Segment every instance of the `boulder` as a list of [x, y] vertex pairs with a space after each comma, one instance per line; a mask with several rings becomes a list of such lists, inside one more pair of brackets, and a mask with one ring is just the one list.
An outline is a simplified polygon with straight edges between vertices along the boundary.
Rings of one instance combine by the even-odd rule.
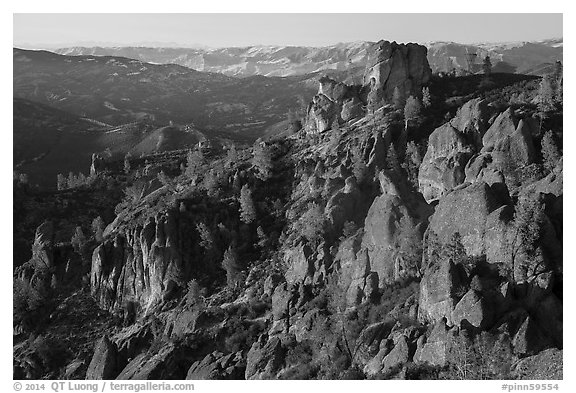
[[498, 115], [490, 127], [486, 132], [482, 138], [483, 151], [491, 151], [495, 145], [513, 133], [516, 129], [518, 122], [515, 116], [512, 108], [508, 108], [507, 110]]
[[367, 326], [362, 331], [356, 341], [356, 348], [354, 349], [355, 357], [355, 361], [362, 365], [366, 364], [380, 352], [381, 348], [381, 343], [390, 333], [394, 325], [394, 322], [379, 322]]
[[429, 136], [428, 147], [419, 169], [418, 178], [419, 189], [428, 203], [438, 199], [460, 184], [464, 182], [465, 178], [465, 166], [474, 153], [474, 149], [470, 147], [463, 134], [453, 127], [449, 122], [438, 128]]
[[313, 250], [307, 245], [302, 243], [295, 247], [285, 250], [283, 257], [284, 263], [288, 268], [285, 274], [286, 281], [289, 283], [296, 283], [305, 281], [307, 277], [313, 277], [314, 271]]
[[404, 184], [395, 182], [391, 178], [386, 172], [380, 172], [379, 177], [382, 194], [375, 199], [370, 208], [366, 217], [364, 227], [364, 235], [362, 239], [362, 249], [367, 250], [369, 270], [377, 273], [381, 284], [393, 282], [405, 278], [417, 276], [419, 271], [418, 258], [408, 255], [410, 250], [415, 250], [421, 247], [423, 230], [431, 213], [431, 209], [419, 194], [410, 193]]
[[552, 343], [550, 339], [535, 321], [529, 316], [527, 316], [516, 333], [512, 341], [513, 348], [515, 354], [521, 357], [533, 355], [539, 352], [543, 349], [552, 345]]
[[467, 277], [463, 268], [452, 261], [448, 259], [442, 259], [428, 266], [423, 275], [420, 285], [419, 297], [418, 318], [423, 323], [429, 322], [433, 323], [445, 317], [452, 326], [452, 313], [458, 301], [456, 294], [456, 290], [466, 285]]
[[272, 312], [274, 320], [280, 320], [289, 316], [289, 308], [291, 307], [294, 295], [292, 291], [287, 287], [289, 286], [285, 283], [277, 286], [272, 296]]
[[555, 348], [550, 348], [539, 353], [539, 354], [522, 359], [513, 366], [511, 378], [515, 379], [526, 380], [563, 380], [563, 351]]
[[402, 365], [410, 360], [409, 355], [410, 352], [408, 342], [406, 337], [402, 335], [396, 340], [393, 348], [388, 355], [385, 356], [382, 362], [382, 372], [385, 373], [389, 371], [398, 366]]
[[180, 370], [180, 366], [183, 365], [177, 350], [174, 344], [168, 343], [155, 351], [150, 351], [139, 354], [127, 364], [117, 377], [118, 380], [139, 380], [162, 379], [183, 379], [185, 375], [185, 370]]
[[188, 371], [186, 378], [188, 380], [234, 380], [243, 379], [244, 375], [245, 366], [240, 352], [232, 353], [225, 355], [216, 351], [205, 356], [202, 360], [194, 362]]
[[414, 363], [426, 363], [433, 366], [445, 366], [448, 362], [450, 351], [450, 339], [449, 330], [446, 324], [446, 320], [444, 319], [435, 323], [429, 337], [422, 336], [418, 339], [416, 351], [414, 355]]
[[245, 375], [245, 379], [270, 379], [274, 378], [275, 374], [281, 367], [283, 365], [286, 352], [279, 337], [272, 337], [267, 342], [263, 340], [263, 336], [259, 340], [252, 345], [247, 355]]
[[473, 327], [485, 330], [493, 323], [494, 316], [493, 309], [490, 308], [480, 293], [473, 289], [470, 289], [457, 304], [451, 314], [451, 320], [454, 325], [463, 326], [466, 321], [466, 326], [473, 326]]
[[114, 379], [119, 374], [117, 359], [118, 354], [115, 344], [110, 341], [108, 337], [104, 336], [97, 342], [93, 356], [86, 372], [86, 380], [107, 380]]
[[440, 244], [448, 244], [456, 233], [458, 233], [466, 252], [470, 256], [479, 256], [486, 255], [486, 251], [491, 245], [486, 241], [485, 234], [488, 218], [493, 211], [510, 202], [505, 192], [496, 184], [491, 186], [482, 182], [472, 184], [455, 190], [441, 199], [434, 213], [430, 218], [429, 230], [435, 233]]

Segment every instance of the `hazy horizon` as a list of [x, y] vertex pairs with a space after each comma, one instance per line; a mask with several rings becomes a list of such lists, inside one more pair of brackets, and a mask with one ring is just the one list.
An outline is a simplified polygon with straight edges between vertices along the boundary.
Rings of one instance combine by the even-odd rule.
[[391, 41], [425, 43], [443, 41], [465, 44], [534, 41], [563, 38], [562, 23], [563, 14], [442, 14], [14, 14], [13, 46], [29, 49], [50, 49], [72, 46], [138, 46], [212, 48], [258, 46], [302, 46], [319, 47], [352, 42], [386, 39]]

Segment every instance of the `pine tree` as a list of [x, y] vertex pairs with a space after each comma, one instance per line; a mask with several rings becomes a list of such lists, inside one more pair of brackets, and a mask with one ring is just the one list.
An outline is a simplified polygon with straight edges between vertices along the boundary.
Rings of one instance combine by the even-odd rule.
[[[535, 253], [537, 248], [537, 243], [540, 237], [540, 230], [543, 222], [544, 212], [544, 207], [537, 194], [531, 194], [529, 195], [520, 195], [515, 209], [513, 221], [513, 236], [511, 240], [511, 245], [512, 279], [516, 281], [521, 281], [536, 272], [529, 272], [531, 260]], [[525, 254], [526, 258], [518, 258], [522, 250]]]
[[227, 152], [226, 163], [227, 166], [232, 168], [237, 163], [238, 159], [238, 155], [235, 144], [232, 144], [229, 148]]
[[492, 66], [491, 61], [489, 56], [486, 56], [483, 62], [483, 74], [487, 76], [491, 74]]
[[543, 158], [543, 162], [544, 166], [547, 171], [552, 171], [556, 166], [561, 157], [559, 149], [554, 137], [554, 133], [550, 130], [545, 133], [542, 139], [541, 144], [541, 149]]
[[67, 178], [63, 175], [59, 173], [57, 176], [57, 190], [64, 190], [68, 188], [68, 182]]
[[258, 226], [257, 231], [258, 243], [258, 247], [263, 248], [265, 248], [267, 245], [269, 240], [264, 230], [261, 226]]
[[414, 141], [410, 141], [407, 145], [406, 152], [402, 166], [408, 174], [408, 179], [416, 191], [418, 188], [418, 174], [419, 170], [422, 160], [418, 147]]
[[356, 179], [357, 183], [359, 184], [363, 182], [367, 174], [368, 168], [363, 158], [359, 146], [354, 146], [351, 151], [352, 155], [353, 164], [352, 170], [353, 174]]
[[400, 89], [396, 86], [393, 91], [392, 102], [395, 109], [399, 109], [403, 108], [404, 104], [404, 98]]
[[82, 256], [85, 252], [86, 248], [86, 238], [80, 226], [77, 226], [75, 230], [74, 234], [71, 239], [71, 243], [73, 248], [75, 252]]
[[104, 221], [101, 216], [99, 216], [93, 220], [92, 225], [92, 230], [94, 234], [96, 242], [101, 242], [103, 239], [103, 233], [105, 228], [105, 224]]
[[203, 153], [198, 149], [190, 150], [187, 156], [187, 162], [186, 167], [185, 174], [188, 178], [192, 178], [199, 173], [200, 168], [204, 162], [204, 158]]
[[322, 238], [324, 234], [325, 224], [325, 217], [321, 207], [315, 203], [310, 203], [307, 210], [300, 218], [298, 222], [298, 230], [311, 244], [316, 245]]
[[199, 234], [201, 240], [200, 241], [199, 245], [205, 249], [206, 250], [210, 250], [214, 248], [214, 240], [211, 232], [207, 225], [203, 222], [199, 222], [201, 223], [196, 224], [196, 229]]
[[240, 200], [240, 217], [242, 222], [249, 224], [255, 221], [256, 217], [256, 211], [252, 197], [252, 194], [246, 183], [241, 189]]
[[264, 181], [268, 180], [272, 175], [272, 170], [273, 166], [272, 161], [272, 155], [270, 149], [263, 143], [257, 142], [253, 148], [253, 152], [252, 165], [256, 168], [257, 172], [256, 176], [261, 180]]
[[186, 305], [189, 307], [194, 307], [198, 306], [202, 304], [202, 299], [201, 294], [202, 290], [197, 280], [193, 279], [188, 282], [187, 286], [188, 290], [186, 294]]
[[206, 190], [208, 195], [212, 197], [217, 197], [220, 191], [220, 186], [219, 177], [215, 170], [211, 169], [206, 175], [204, 179], [204, 186]]
[[422, 103], [424, 107], [424, 108], [428, 108], [432, 105], [430, 92], [428, 87], [423, 87], [422, 90]]
[[406, 103], [404, 107], [405, 129], [407, 129], [409, 125], [409, 122], [413, 121], [417, 121], [420, 117], [422, 109], [422, 105], [419, 99], [411, 96], [406, 100]]
[[124, 158], [124, 172], [125, 174], [129, 174], [131, 170], [131, 165], [130, 160], [132, 156], [131, 156], [130, 152], [127, 152]]
[[542, 79], [540, 83], [538, 94], [538, 103], [537, 105], [540, 116], [543, 119], [548, 117], [548, 113], [554, 109], [554, 91], [552, 81], [550, 75], [545, 75]]
[[393, 179], [398, 180], [402, 175], [402, 171], [400, 161], [397, 153], [393, 143], [390, 143], [386, 157], [386, 168], [389, 172]]
[[240, 276], [240, 267], [237, 254], [235, 249], [232, 245], [225, 251], [222, 262], [222, 266], [226, 272], [227, 279], [227, 283], [229, 287], [235, 287], [238, 283]]

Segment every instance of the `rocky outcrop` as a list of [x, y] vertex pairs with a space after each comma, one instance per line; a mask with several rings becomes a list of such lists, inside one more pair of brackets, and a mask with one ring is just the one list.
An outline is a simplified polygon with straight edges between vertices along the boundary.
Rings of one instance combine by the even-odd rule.
[[340, 285], [346, 292], [347, 304], [356, 305], [377, 295], [379, 288], [399, 280], [419, 276], [420, 266], [420, 257], [417, 250], [422, 246], [422, 234], [427, 224], [427, 220], [432, 211], [419, 194], [410, 193], [405, 183], [393, 179], [385, 172], [380, 172], [379, 177], [381, 195], [375, 198], [367, 214], [364, 224], [364, 232], [362, 236], [355, 236], [342, 242], [334, 259], [340, 270], [339, 279]]
[[422, 86], [428, 83], [431, 76], [431, 70], [428, 63], [426, 47], [416, 44], [400, 44], [383, 40], [374, 44], [368, 51], [368, 58], [364, 75], [364, 85], [369, 87], [368, 104], [374, 108], [391, 101], [395, 88], [405, 98], [411, 95], [420, 95]]
[[319, 79], [319, 90], [308, 107], [306, 121], [304, 127], [307, 133], [320, 133], [337, 126], [342, 123], [357, 117], [363, 114], [363, 105], [356, 88], [334, 80], [328, 77], [324, 76]]
[[487, 128], [489, 113], [486, 101], [479, 99], [473, 99], [462, 106], [451, 121], [438, 128], [430, 135], [427, 150], [419, 170], [418, 178], [419, 188], [427, 202], [436, 200], [464, 182], [466, 175], [465, 171], [466, 165], [472, 156], [482, 148], [482, 138]]
[[94, 354], [86, 372], [86, 379], [91, 380], [106, 380], [115, 379], [119, 372], [117, 361], [118, 352], [115, 344], [110, 341], [108, 337], [104, 336], [96, 345]]
[[[507, 218], [502, 210], [505, 203], [509, 202], [496, 185], [492, 187], [485, 183], [476, 183], [452, 192], [440, 200], [435, 212], [431, 217], [424, 249], [424, 271], [420, 286], [419, 313], [419, 320], [432, 322], [445, 318], [450, 326], [461, 324], [464, 319], [473, 326], [484, 327], [492, 321], [486, 306], [473, 290], [467, 293], [470, 287], [470, 278], [460, 258], [475, 258], [479, 261], [486, 260], [489, 264], [509, 263], [509, 245], [506, 234], [508, 230]], [[439, 247], [450, 247], [455, 250], [453, 254], [439, 257], [430, 255]], [[462, 251], [456, 251], [460, 246]]]
[[247, 354], [247, 361], [245, 373], [245, 379], [272, 379], [277, 371], [279, 371], [283, 364], [286, 351], [279, 337], [272, 337], [269, 341], [260, 340], [254, 343]]
[[511, 373], [513, 378], [525, 380], [563, 380], [563, 351], [555, 348], [550, 348], [536, 355], [528, 357], [519, 361], [513, 368]]
[[[449, 244], [456, 233], [460, 236], [462, 244], [468, 255], [473, 256], [487, 255], [487, 250], [497, 245], [487, 239], [485, 235], [489, 229], [493, 230], [497, 223], [493, 223], [491, 214], [503, 205], [510, 203], [505, 191], [498, 185], [489, 186], [485, 183], [476, 183], [456, 190], [441, 199], [434, 213], [430, 218], [429, 231], [434, 232], [441, 244]], [[496, 260], [495, 262], [502, 262], [502, 260]]]
[[523, 169], [535, 161], [535, 149], [533, 143], [532, 136], [538, 128], [536, 119], [528, 118], [518, 121], [512, 109], [510, 108], [497, 117], [482, 139], [483, 146], [479, 155], [470, 160], [466, 168], [466, 182], [483, 181], [494, 182], [502, 178], [510, 189], [515, 189], [521, 178]]
[[129, 361], [116, 378], [119, 380], [135, 380], [184, 379], [191, 365], [190, 362], [191, 353], [190, 348], [169, 342], [157, 343], [148, 349], [147, 351], [141, 352], [131, 359]]
[[429, 336], [422, 336], [418, 339], [416, 351], [414, 355], [414, 363], [426, 363], [433, 366], [444, 366], [448, 363], [451, 346], [450, 333], [445, 319], [438, 321], [432, 328]]
[[92, 154], [90, 170], [90, 175], [93, 176], [99, 173], [103, 170], [105, 165], [105, 161], [103, 157], [99, 154], [98, 153], [94, 153]]
[[192, 364], [186, 376], [186, 380], [236, 380], [243, 379], [245, 368], [245, 361], [243, 360], [241, 352], [231, 353], [225, 355], [216, 351], [205, 356], [203, 359]]
[[199, 242], [186, 222], [179, 219], [177, 211], [169, 210], [168, 212], [146, 219], [144, 224], [115, 229], [108, 233], [108, 238], [93, 251], [90, 278], [91, 292], [102, 308], [109, 310], [123, 310], [125, 314], [136, 314], [140, 312], [146, 312], [163, 301], [167, 300], [178, 287], [189, 280], [203, 266], [201, 260], [194, 255], [200, 255], [200, 251], [194, 249]]
[[403, 278], [418, 276], [419, 266], [414, 266], [414, 261], [408, 253], [418, 248], [422, 240], [422, 234], [427, 223], [428, 216], [433, 212], [419, 194], [410, 193], [403, 182], [395, 181], [385, 172], [380, 172], [379, 176], [380, 186], [382, 194], [375, 199], [368, 212], [364, 226], [364, 235], [362, 239], [362, 248], [367, 251], [369, 270], [377, 273], [381, 284], [393, 282]]

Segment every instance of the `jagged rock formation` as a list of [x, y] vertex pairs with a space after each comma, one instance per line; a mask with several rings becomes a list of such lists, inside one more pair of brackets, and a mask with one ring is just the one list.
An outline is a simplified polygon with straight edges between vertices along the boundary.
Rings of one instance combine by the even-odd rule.
[[104, 161], [103, 157], [99, 154], [98, 153], [94, 153], [92, 154], [90, 170], [90, 175], [93, 176], [97, 174], [101, 171], [104, 166]]
[[470, 160], [466, 167], [466, 181], [470, 182], [493, 178], [493, 173], [499, 173], [510, 188], [515, 188], [521, 177], [521, 171], [535, 160], [535, 149], [533, 145], [532, 136], [538, 129], [537, 119], [528, 118], [518, 121], [511, 108], [509, 108], [498, 116], [482, 138], [483, 146], [478, 156]]
[[445, 195], [460, 184], [476, 182], [497, 183], [505, 182], [510, 190], [515, 190], [522, 176], [522, 170], [536, 159], [532, 138], [538, 127], [534, 118], [526, 118], [518, 121], [511, 108], [499, 114], [488, 128], [490, 109], [484, 100], [474, 99], [462, 106], [452, 120], [435, 130], [430, 136], [427, 150], [419, 171], [418, 179], [420, 190], [428, 202], [434, 201]]
[[391, 101], [395, 90], [404, 98], [421, 95], [421, 88], [427, 84], [431, 76], [431, 71], [426, 58], [426, 47], [415, 44], [399, 44], [395, 42], [381, 41], [372, 45], [368, 50], [368, 59], [363, 78], [363, 86], [349, 86], [325, 76], [319, 79], [319, 91], [308, 106], [306, 122], [304, 127], [307, 133], [320, 133], [337, 126], [342, 123], [358, 117], [363, 114], [365, 105], [374, 110]]
[[438, 128], [430, 135], [427, 150], [420, 167], [418, 176], [419, 188], [427, 202], [435, 201], [460, 184], [464, 182], [466, 177], [465, 170], [467, 164], [472, 156], [481, 149], [483, 136], [486, 131], [490, 113], [486, 101], [479, 99], [473, 99], [462, 106], [451, 121]]
[[349, 86], [341, 82], [338, 82], [328, 77], [324, 76], [319, 79], [319, 92], [313, 97], [313, 101], [308, 105], [306, 122], [304, 126], [305, 130], [309, 133], [319, 133], [337, 126], [343, 122], [348, 121], [359, 116], [363, 113], [362, 102], [359, 96], [357, 87]]
[[426, 57], [427, 53], [426, 47], [416, 44], [399, 44], [383, 40], [376, 43], [370, 48], [364, 76], [364, 85], [369, 85], [368, 105], [376, 108], [386, 102], [390, 103], [396, 88], [401, 96], [407, 98], [411, 95], [420, 96], [422, 86], [426, 85], [430, 78], [432, 73]]
[[170, 211], [147, 220], [144, 224], [118, 232], [96, 248], [93, 253], [91, 275], [91, 290], [93, 295], [104, 309], [112, 311], [116, 309], [126, 309], [126, 312], [135, 314], [137, 310], [145, 311], [167, 299], [182, 281], [189, 277], [194, 268], [194, 263], [186, 249], [191, 249], [193, 238], [184, 235], [187, 229], [186, 223], [179, 221], [177, 212]]

